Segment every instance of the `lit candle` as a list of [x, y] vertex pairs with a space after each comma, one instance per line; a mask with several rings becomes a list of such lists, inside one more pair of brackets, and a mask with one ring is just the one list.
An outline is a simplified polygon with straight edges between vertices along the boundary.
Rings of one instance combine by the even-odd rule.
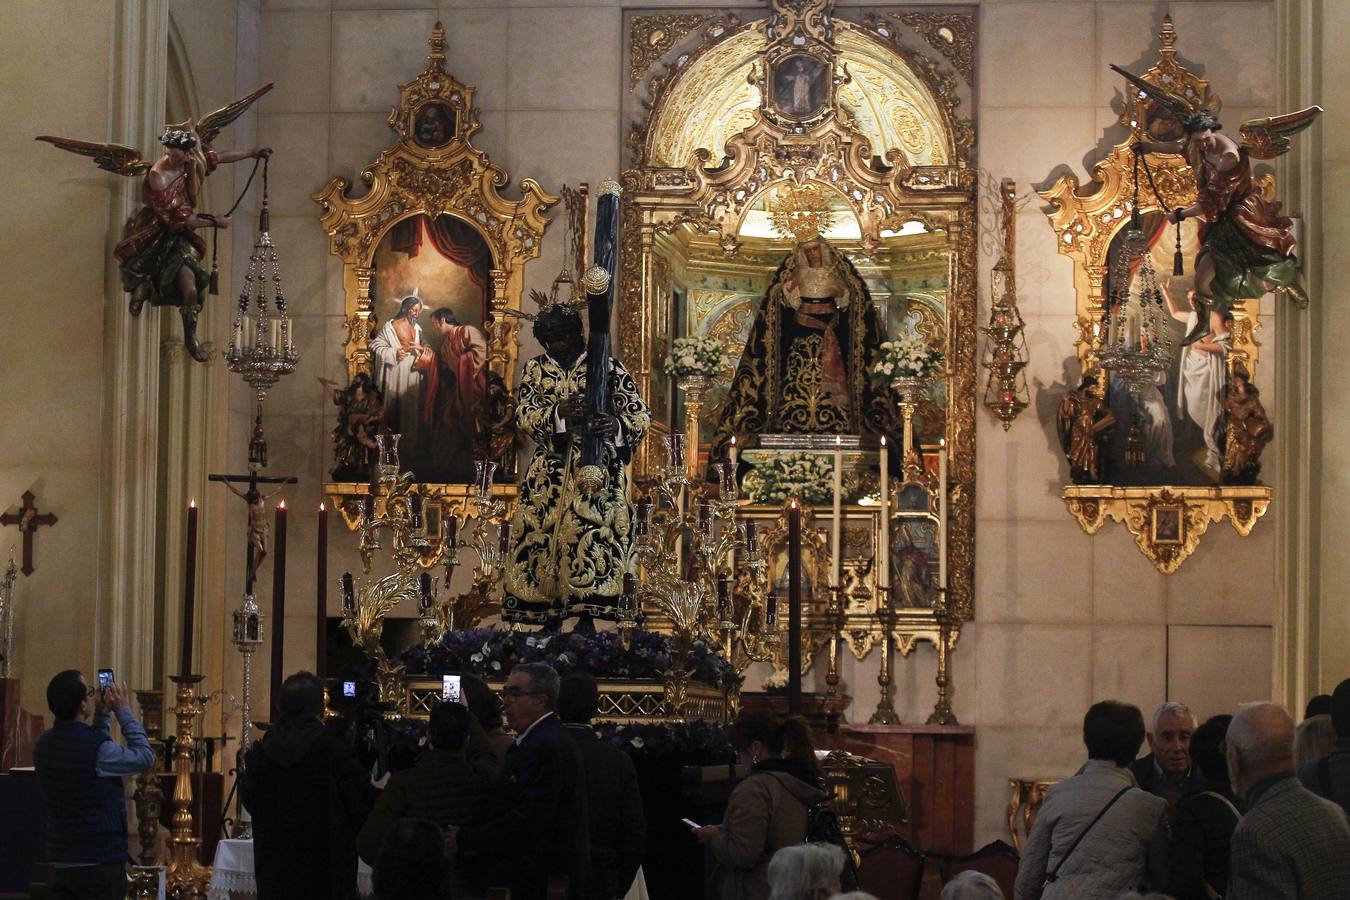
[[317, 588], [316, 611], [316, 657], [315, 672], [321, 679], [325, 676], [327, 659], [326, 640], [327, 604], [326, 598], [328, 553], [328, 512], [322, 501], [319, 508], [317, 549]]
[[275, 722], [280, 713], [278, 704], [280, 699], [284, 662], [285, 601], [285, 577], [287, 534], [287, 510], [284, 500], [278, 504], [275, 515], [275, 551], [273, 559], [273, 616], [270, 681], [270, 695]]
[[801, 548], [801, 509], [796, 497], [790, 500], [788, 515], [788, 573], [789, 595], [788, 626], [788, 684], [789, 714], [799, 714], [801, 707], [801, 643], [802, 621]]
[[948, 456], [944, 438], [940, 443], [939, 458], [939, 491], [938, 504], [939, 550], [939, 572], [938, 579], [939, 587], [944, 589], [948, 586], [947, 563], [948, 527], [947, 529], [948, 507], [947, 499], [948, 495]]
[[198, 511], [194, 498], [188, 506], [187, 520], [184, 601], [180, 652], [181, 674], [185, 676], [192, 673], [193, 638], [195, 611], [195, 594], [198, 518]]
[[842, 526], [842, 438], [836, 435], [836, 442], [834, 451], [832, 553], [833, 557], [831, 587], [840, 587], [842, 562], [841, 548]]
[[889, 451], [886, 436], [880, 438], [879, 470], [880, 482], [880, 547], [877, 577], [877, 585], [879, 589], [889, 588], [891, 579], [890, 572], [890, 518]]
[[734, 473], [738, 463], [739, 450], [737, 446], [737, 438], [733, 435], [730, 440], [729, 459]]

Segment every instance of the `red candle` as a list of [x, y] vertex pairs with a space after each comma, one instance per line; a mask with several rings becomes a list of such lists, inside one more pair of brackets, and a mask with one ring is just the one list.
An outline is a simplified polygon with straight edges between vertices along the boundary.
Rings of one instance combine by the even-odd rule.
[[457, 546], [458, 523], [457, 516], [452, 514], [447, 518], [446, 523], [445, 540], [448, 546], [452, 548]]
[[725, 575], [717, 577], [716, 587], [719, 618], [725, 621], [730, 618], [731, 612], [730, 587], [730, 577]]
[[788, 542], [789, 556], [788, 567], [789, 599], [788, 622], [789, 714], [798, 714], [801, 709], [801, 641], [802, 619], [801, 550], [801, 512], [799, 503], [795, 497], [790, 501], [788, 513]]
[[375, 500], [373, 494], [366, 494], [363, 498], [362, 505], [363, 513], [363, 517], [366, 522], [370, 522], [374, 518], [375, 504]]
[[412, 493], [409, 500], [411, 527], [419, 530], [422, 526], [422, 519], [423, 503], [420, 494]]
[[315, 673], [322, 679], [325, 675], [327, 655], [326, 642], [327, 603], [326, 598], [328, 551], [328, 512], [322, 502], [319, 508], [317, 549], [316, 652]]
[[746, 520], [744, 524], [745, 540], [746, 550], [752, 553], [758, 550], [757, 541], [757, 523], [753, 520]]
[[277, 506], [275, 518], [275, 553], [273, 567], [273, 602], [272, 609], [273, 623], [272, 630], [270, 696], [274, 711], [274, 722], [279, 711], [276, 705], [279, 701], [283, 676], [283, 664], [285, 617], [285, 579], [287, 524], [287, 508], [282, 500]]
[[705, 500], [700, 500], [698, 507], [698, 523], [699, 531], [706, 534], [711, 531], [713, 512], [711, 503]]
[[765, 619], [765, 626], [767, 631], [773, 631], [776, 625], [777, 609], [777, 594], [771, 590], [766, 594]]
[[511, 535], [511, 522], [504, 522], [499, 529], [499, 551], [504, 558], [510, 551]]
[[651, 503], [646, 497], [641, 497], [636, 504], [636, 536], [644, 536], [648, 534], [649, 530], [650, 513]]
[[430, 609], [432, 604], [432, 580], [430, 574], [425, 571], [421, 573], [419, 580], [420, 600], [420, 609], [424, 613]]
[[185, 567], [184, 604], [182, 623], [180, 658], [181, 674], [185, 676], [192, 674], [192, 660], [195, 606], [195, 591], [198, 523], [198, 511], [194, 499], [189, 504], [187, 516], [186, 554]]
[[343, 601], [343, 608], [345, 613], [352, 613], [355, 609], [354, 581], [351, 572], [345, 572], [341, 578]]

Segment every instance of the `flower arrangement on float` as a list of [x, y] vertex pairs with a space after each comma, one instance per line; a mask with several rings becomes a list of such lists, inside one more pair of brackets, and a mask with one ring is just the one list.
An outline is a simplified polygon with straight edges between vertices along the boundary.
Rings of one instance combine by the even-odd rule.
[[880, 345], [878, 360], [871, 369], [870, 375], [873, 386], [878, 388], [893, 387], [898, 388], [897, 381], [927, 378], [938, 372], [943, 363], [943, 353], [918, 337], [907, 337], [897, 340], [884, 342]]
[[789, 452], [777, 452], [765, 459], [755, 461], [753, 469], [747, 473], [743, 481], [743, 490], [753, 503], [760, 504], [781, 505], [793, 497], [808, 505], [823, 504], [832, 501], [833, 468], [831, 455], [827, 453]]
[[666, 357], [663, 367], [664, 373], [673, 378], [702, 377], [714, 377], [727, 369], [728, 357], [722, 344], [718, 340], [703, 336], [693, 336], [674, 339], [670, 354]]

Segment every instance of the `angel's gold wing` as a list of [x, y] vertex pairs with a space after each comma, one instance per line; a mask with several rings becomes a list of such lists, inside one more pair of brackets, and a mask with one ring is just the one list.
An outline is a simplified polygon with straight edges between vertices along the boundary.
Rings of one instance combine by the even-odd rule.
[[1197, 111], [1198, 107], [1183, 96], [1166, 90], [1148, 82], [1119, 66], [1111, 64], [1110, 68], [1122, 76], [1133, 85], [1153, 99], [1164, 105], [1168, 110], [1181, 119]]
[[1299, 111], [1279, 116], [1258, 118], [1246, 121], [1240, 127], [1241, 142], [1251, 156], [1258, 159], [1273, 159], [1287, 152], [1291, 146], [1291, 138], [1311, 126], [1323, 111], [1322, 107], [1315, 105]]
[[267, 83], [256, 90], [201, 118], [195, 129], [198, 139], [204, 145], [210, 145], [223, 129], [239, 117], [259, 98], [272, 89], [273, 83]]
[[92, 158], [100, 169], [124, 176], [140, 176], [150, 169], [151, 164], [143, 159], [139, 150], [119, 144], [91, 142], [48, 135], [38, 135], [35, 140], [47, 142], [61, 149]]

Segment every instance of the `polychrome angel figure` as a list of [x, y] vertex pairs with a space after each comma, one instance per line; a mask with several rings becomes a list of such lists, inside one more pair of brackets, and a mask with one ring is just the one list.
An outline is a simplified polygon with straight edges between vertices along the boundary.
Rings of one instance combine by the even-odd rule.
[[1168, 211], [1168, 220], [1176, 224], [1188, 217], [1201, 220], [1201, 248], [1195, 262], [1195, 297], [1202, 308], [1196, 324], [1186, 338], [1187, 345], [1222, 329], [1222, 322], [1238, 301], [1258, 298], [1273, 291], [1290, 295], [1304, 308], [1308, 299], [1301, 284], [1291, 220], [1280, 214], [1281, 204], [1263, 196], [1262, 187], [1253, 174], [1251, 159], [1271, 160], [1289, 151], [1292, 137], [1312, 125], [1323, 110], [1317, 105], [1291, 114], [1247, 120], [1239, 127], [1240, 143], [1221, 133], [1222, 124], [1209, 109], [1197, 108], [1190, 100], [1152, 85], [1118, 67], [1111, 66], [1141, 90], [1160, 103], [1180, 121], [1185, 137], [1178, 141], [1136, 143], [1133, 148], [1137, 154], [1159, 153], [1184, 155], [1196, 176], [1198, 197], [1192, 205]]
[[270, 148], [218, 152], [211, 146], [218, 134], [272, 87], [270, 83], [197, 121], [168, 126], [159, 139], [164, 153], [153, 163], [147, 162], [137, 149], [118, 144], [90, 142], [47, 135], [37, 137], [62, 149], [93, 158], [99, 168], [124, 176], [142, 176], [142, 208], [128, 226], [123, 239], [114, 249], [125, 290], [130, 293], [130, 313], [137, 317], [144, 305], [178, 307], [182, 316], [185, 344], [193, 358], [204, 363], [210, 358], [196, 340], [196, 321], [202, 305], [202, 295], [212, 283], [211, 274], [203, 264], [207, 243], [196, 231], [205, 228], [227, 228], [230, 223], [229, 215], [216, 216], [198, 211], [203, 180], [221, 164], [268, 157]]

